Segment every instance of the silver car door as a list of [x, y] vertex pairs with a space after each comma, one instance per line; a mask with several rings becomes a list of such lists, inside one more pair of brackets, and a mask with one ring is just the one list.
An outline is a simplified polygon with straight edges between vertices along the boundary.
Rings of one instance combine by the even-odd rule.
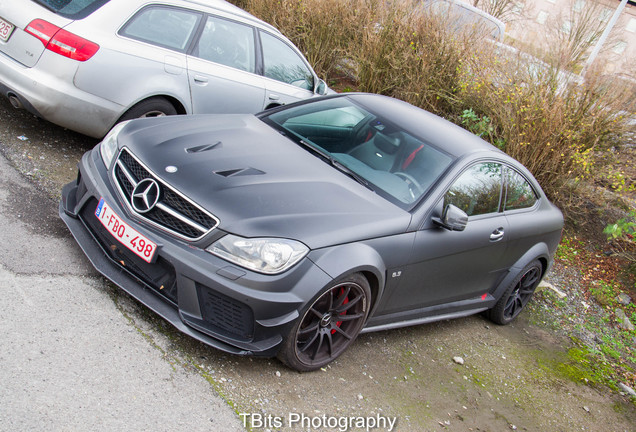
[[193, 113], [256, 113], [264, 108], [265, 91], [263, 78], [256, 74], [256, 58], [255, 37], [253, 27], [214, 16], [208, 16], [201, 34], [187, 59]]
[[282, 105], [294, 102], [314, 96], [314, 88], [317, 82], [316, 76], [300, 54], [284, 41], [268, 33], [259, 31], [262, 48], [265, 83], [267, 94], [266, 105]]

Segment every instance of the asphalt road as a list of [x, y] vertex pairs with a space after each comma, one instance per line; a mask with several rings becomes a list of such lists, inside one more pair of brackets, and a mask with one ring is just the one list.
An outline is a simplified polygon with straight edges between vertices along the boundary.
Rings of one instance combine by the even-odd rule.
[[59, 218], [55, 201], [39, 190], [0, 156], [0, 351], [0, 430], [9, 431], [61, 430], [150, 431], [244, 431], [238, 416], [200, 373], [182, 366], [166, 356], [161, 336], [137, 320], [129, 299], [120, 296], [108, 282], [97, 275], [74, 242]]

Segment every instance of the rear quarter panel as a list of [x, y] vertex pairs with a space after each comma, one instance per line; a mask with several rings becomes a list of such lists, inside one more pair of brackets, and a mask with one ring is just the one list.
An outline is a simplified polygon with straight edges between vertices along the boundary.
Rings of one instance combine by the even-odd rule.
[[80, 63], [73, 82], [77, 88], [122, 106], [120, 115], [137, 102], [155, 95], [167, 95], [176, 98], [190, 112], [189, 89], [185, 54], [127, 38], [118, 35], [119, 29], [145, 2], [133, 2], [111, 1], [85, 19], [72, 22], [66, 29], [100, 45], [100, 49], [90, 60]]

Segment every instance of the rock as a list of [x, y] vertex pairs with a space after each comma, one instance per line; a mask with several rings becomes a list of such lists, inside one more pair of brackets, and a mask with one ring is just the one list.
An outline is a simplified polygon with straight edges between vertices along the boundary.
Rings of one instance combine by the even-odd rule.
[[636, 397], [636, 391], [630, 387], [623, 383], [619, 383], [618, 386], [622, 392], [623, 392], [633, 397]]
[[624, 293], [620, 293], [616, 298], [616, 299], [620, 304], [625, 306], [629, 305], [632, 301], [631, 297], [628, 295]]
[[616, 309], [615, 313], [618, 323], [619, 327], [625, 330], [630, 331], [634, 331], [635, 329], [634, 325], [632, 324], [630, 320], [622, 309]]
[[453, 356], [453, 360], [456, 364], [463, 365], [464, 365], [464, 359], [462, 357], [456, 356], [454, 358]]
[[557, 295], [558, 298], [561, 299], [567, 298], [567, 295], [563, 292], [550, 283], [545, 281], [541, 281], [537, 288], [538, 291], [545, 290], [543, 289], [548, 289]]

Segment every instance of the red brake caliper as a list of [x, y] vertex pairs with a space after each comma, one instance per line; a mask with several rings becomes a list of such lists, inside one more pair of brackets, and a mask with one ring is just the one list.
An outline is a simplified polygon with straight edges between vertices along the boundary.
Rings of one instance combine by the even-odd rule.
[[[337, 321], [336, 324], [339, 328], [342, 325], [343, 321]], [[343, 304], [347, 304], [349, 300], [348, 301], [348, 296], [343, 302]], [[344, 292], [344, 288], [341, 288], [340, 294], [341, 296]], [[336, 330], [334, 328], [332, 331], [331, 329], [331, 334], [335, 334], [336, 332]], [[347, 311], [343, 311], [340, 315], [345, 315]]]

